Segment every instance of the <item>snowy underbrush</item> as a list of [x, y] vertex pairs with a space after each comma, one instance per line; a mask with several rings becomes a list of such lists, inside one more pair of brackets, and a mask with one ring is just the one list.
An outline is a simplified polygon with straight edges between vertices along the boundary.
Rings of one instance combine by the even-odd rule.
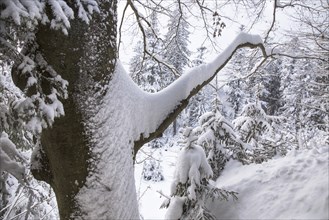
[[233, 201], [208, 204], [213, 211], [218, 219], [329, 219], [329, 184], [328, 179], [329, 171], [328, 156], [329, 146], [311, 148], [310, 149], [298, 150], [292, 150], [284, 157], [276, 158], [261, 164], [252, 164], [244, 166], [235, 161], [229, 161], [226, 166], [222, 174], [217, 181], [217, 187], [232, 190], [238, 192], [238, 201]]
[[5, 132], [0, 133], [0, 219], [7, 220], [16, 219], [14, 220], [27, 219], [58, 219], [58, 214], [57, 205], [54, 194], [50, 187], [45, 183], [37, 181], [33, 178], [29, 168], [31, 154], [32, 150], [24, 150], [17, 148], [15, 144], [10, 140]]
[[18, 182], [16, 178], [15, 178], [9, 174], [6, 178], [5, 187], [4, 184], [2, 190], [6, 190], [6, 192], [2, 194], [3, 196], [0, 200], [0, 219], [7, 220], [21, 220], [30, 219], [32, 220], [37, 219], [48, 220], [59, 219], [59, 215], [57, 207], [57, 203], [53, 192], [46, 183], [40, 182], [34, 179], [31, 174], [28, 174], [28, 180], [23, 183]]
[[[209, 201], [206, 208], [218, 219], [329, 219], [329, 184], [328, 180], [329, 176], [329, 167], [328, 160], [329, 146], [315, 147], [311, 149], [295, 150], [289, 151], [287, 155], [283, 157], [276, 157], [266, 162], [259, 164], [242, 165], [241, 163], [235, 160], [230, 160], [226, 165], [221, 175], [216, 182], [216, 186], [221, 189], [237, 192], [238, 200], [234, 200], [230, 196], [228, 201], [222, 200]], [[135, 177], [140, 207], [140, 213], [144, 219], [165, 219], [166, 209], [159, 209], [165, 199], [163, 195], [170, 195], [170, 186], [174, 179], [174, 173], [176, 161], [180, 151], [180, 147], [176, 145], [170, 147], [166, 145], [161, 148], [153, 149], [147, 146], [143, 148], [143, 152], [140, 152], [137, 158], [141, 163], [136, 165]], [[149, 181], [144, 180], [141, 176], [143, 168], [143, 160], [150, 160], [150, 155], [160, 163], [164, 180], [159, 182]]]
[[[170, 143], [164, 144], [159, 148], [153, 148], [153, 146], [149, 144], [145, 145], [138, 153], [136, 157], [135, 170], [135, 176], [137, 195], [138, 200], [139, 204], [139, 210], [142, 218], [147, 219], [164, 219], [165, 214], [167, 210], [165, 209], [159, 209], [164, 199], [164, 198], [160, 193], [168, 195], [170, 194], [170, 185], [173, 179], [174, 175], [175, 166], [180, 148], [175, 145], [171, 147], [172, 143], [178, 141], [174, 139], [171, 139]], [[160, 166], [158, 170], [154, 172], [155, 176], [149, 180], [145, 179], [143, 174], [145, 166], [143, 165], [149, 163], [149, 161], [154, 161], [158, 162]], [[157, 171], [161, 171], [161, 175], [163, 175], [163, 179], [160, 181], [153, 181], [155, 180], [159, 180], [155, 177], [160, 173]]]

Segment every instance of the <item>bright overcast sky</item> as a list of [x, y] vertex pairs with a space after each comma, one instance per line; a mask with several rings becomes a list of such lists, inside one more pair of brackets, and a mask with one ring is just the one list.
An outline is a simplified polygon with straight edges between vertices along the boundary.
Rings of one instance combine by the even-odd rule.
[[[212, 59], [217, 54], [225, 48], [235, 37], [240, 31], [239, 29], [242, 24], [246, 27], [246, 31], [253, 34], [259, 34], [263, 37], [270, 26], [272, 17], [273, 0], [267, 2], [267, 7], [264, 16], [259, 19], [261, 21], [252, 26], [252, 22], [254, 21], [256, 13], [250, 13], [249, 15], [243, 12], [235, 13], [233, 9], [228, 7], [222, 8], [217, 8], [217, 11], [223, 16], [222, 21], [225, 21], [226, 27], [222, 32], [222, 37], [212, 38], [216, 44], [216, 49], [210, 44], [209, 40], [205, 42], [206, 34], [204, 30], [202, 20], [198, 20], [194, 18], [189, 19], [189, 22], [196, 26], [190, 28], [191, 33], [190, 36], [190, 50], [194, 52], [203, 44], [208, 48], [208, 52], [206, 60]], [[122, 38], [120, 46], [120, 59], [128, 71], [129, 66], [129, 62], [133, 55], [133, 49], [137, 41], [141, 39], [141, 35], [136, 25], [131, 26], [134, 17], [131, 10], [126, 13], [124, 25], [122, 31]], [[280, 27], [281, 30], [284, 25], [286, 30], [288, 26], [287, 18], [281, 11], [277, 11], [277, 20], [276, 27]], [[124, 0], [119, 1], [118, 9], [119, 25], [121, 20], [123, 10], [126, 3], [126, 1]], [[167, 21], [161, 18], [160, 30], [162, 34], [165, 34], [167, 30]], [[276, 32], [272, 33], [271, 37], [282, 37], [282, 33]], [[234, 22], [224, 17], [228, 17], [236, 22]], [[216, 7], [214, 4], [214, 10]], [[250, 29], [251, 25], [253, 29]], [[212, 3], [213, 1], [208, 1]]]

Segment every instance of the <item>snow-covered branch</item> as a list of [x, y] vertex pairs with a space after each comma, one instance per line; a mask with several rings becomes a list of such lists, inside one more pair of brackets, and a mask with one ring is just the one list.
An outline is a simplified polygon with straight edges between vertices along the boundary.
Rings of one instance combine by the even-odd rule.
[[[75, 0], [73, 4], [63, 0], [4, 0], [0, 2], [2, 3], [1, 15], [1, 19], [11, 20], [17, 25], [26, 25], [30, 28], [36, 26], [39, 22], [43, 24], [49, 23], [51, 28], [56, 29], [60, 29], [66, 34], [68, 34], [68, 30], [70, 27], [70, 20], [75, 19], [74, 8], [75, 6], [77, 10], [77, 17], [81, 19], [88, 24], [90, 22], [91, 16], [94, 12], [99, 12], [98, 4], [96, 0]], [[48, 5], [51, 11], [51, 16], [46, 12]]]
[[[162, 134], [162, 133], [188, 104], [190, 98], [192, 97], [213, 79], [220, 70], [224, 68], [238, 48], [246, 47], [253, 48], [259, 47], [266, 58], [268, 55], [262, 40], [260, 36], [243, 33], [240, 33], [228, 47], [210, 63], [201, 65], [192, 69], [184, 74], [177, 80], [166, 88], [157, 93], [149, 95], [147, 102], [152, 103], [151, 105], [152, 117], [146, 119], [152, 121], [152, 125], [142, 131], [139, 138], [135, 142], [135, 152], [137, 152], [142, 145]], [[144, 112], [143, 114], [149, 115]]]
[[[9, 139], [8, 135], [4, 132], [3, 131], [0, 135], [0, 172], [1, 174], [3, 170], [13, 175], [17, 180], [22, 181], [24, 177], [25, 171], [25, 167], [16, 161], [18, 159], [22, 161], [26, 161], [25, 160], [17, 150], [15, 144]], [[1, 175], [0, 177], [0, 183], [1, 181]]]

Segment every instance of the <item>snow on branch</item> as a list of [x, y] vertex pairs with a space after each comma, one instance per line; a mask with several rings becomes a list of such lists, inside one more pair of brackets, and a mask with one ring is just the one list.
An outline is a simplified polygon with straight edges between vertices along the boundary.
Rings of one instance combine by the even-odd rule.
[[[25, 162], [25, 160], [17, 150], [15, 144], [9, 139], [8, 135], [4, 132], [3, 131], [0, 135], [0, 173], [2, 173], [2, 171], [5, 171], [11, 174], [18, 180], [23, 180], [23, 178], [25, 174], [25, 169], [23, 165], [16, 161], [20, 160]], [[0, 183], [1, 181], [1, 175], [0, 176]]]
[[[143, 114], [150, 115], [152, 117], [147, 119], [153, 121], [153, 124], [143, 130], [139, 138], [135, 142], [135, 153], [144, 144], [158, 136], [166, 129], [177, 116], [187, 105], [190, 98], [192, 97], [213, 79], [220, 70], [224, 68], [235, 52], [240, 48], [246, 47], [253, 48], [259, 47], [261, 50], [265, 58], [269, 55], [266, 50], [261, 37], [257, 35], [252, 35], [245, 33], [240, 33], [226, 49], [212, 61], [209, 63], [198, 66], [185, 73], [178, 79], [166, 88], [159, 92], [149, 95], [148, 102], [152, 103], [151, 105], [150, 114], [144, 112]], [[157, 108], [153, 109], [155, 105]]]
[[[49, 23], [51, 28], [62, 30], [65, 35], [70, 27], [70, 20], [75, 18], [73, 5], [78, 9], [77, 17], [79, 18], [88, 24], [91, 18], [92, 12], [99, 12], [98, 4], [96, 0], [75, 0], [73, 4], [68, 4], [67, 1], [61, 0], [2, 0], [1, 3], [3, 7], [1, 10], [1, 19], [11, 20], [17, 25], [21, 25], [25, 24], [29, 27], [32, 27], [36, 25], [40, 22], [44, 24]], [[51, 15], [47, 16], [46, 9], [48, 5], [51, 10]]]

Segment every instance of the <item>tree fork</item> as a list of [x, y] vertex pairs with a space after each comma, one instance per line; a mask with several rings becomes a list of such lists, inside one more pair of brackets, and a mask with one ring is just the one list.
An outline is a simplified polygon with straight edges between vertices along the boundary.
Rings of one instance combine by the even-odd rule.
[[178, 104], [174, 110], [170, 113], [168, 115], [158, 127], [155, 131], [151, 133], [146, 137], [145, 138], [143, 134], [141, 134], [139, 139], [134, 142], [134, 157], [135, 157], [139, 149], [146, 143], [162, 135], [162, 134], [168, 127], [177, 117], [185, 108], [188, 104], [190, 99], [195, 95], [205, 86], [211, 82], [220, 70], [222, 70], [230, 60], [238, 49], [246, 47], [252, 48], [256, 48], [258, 47], [261, 49], [262, 53], [265, 58], [264, 59], [257, 67], [264, 63], [268, 56], [266, 53], [266, 50], [263, 44], [244, 43], [237, 46], [223, 64], [219, 66], [211, 77], [199, 85], [195, 87], [185, 99], [181, 100], [180, 104]]

